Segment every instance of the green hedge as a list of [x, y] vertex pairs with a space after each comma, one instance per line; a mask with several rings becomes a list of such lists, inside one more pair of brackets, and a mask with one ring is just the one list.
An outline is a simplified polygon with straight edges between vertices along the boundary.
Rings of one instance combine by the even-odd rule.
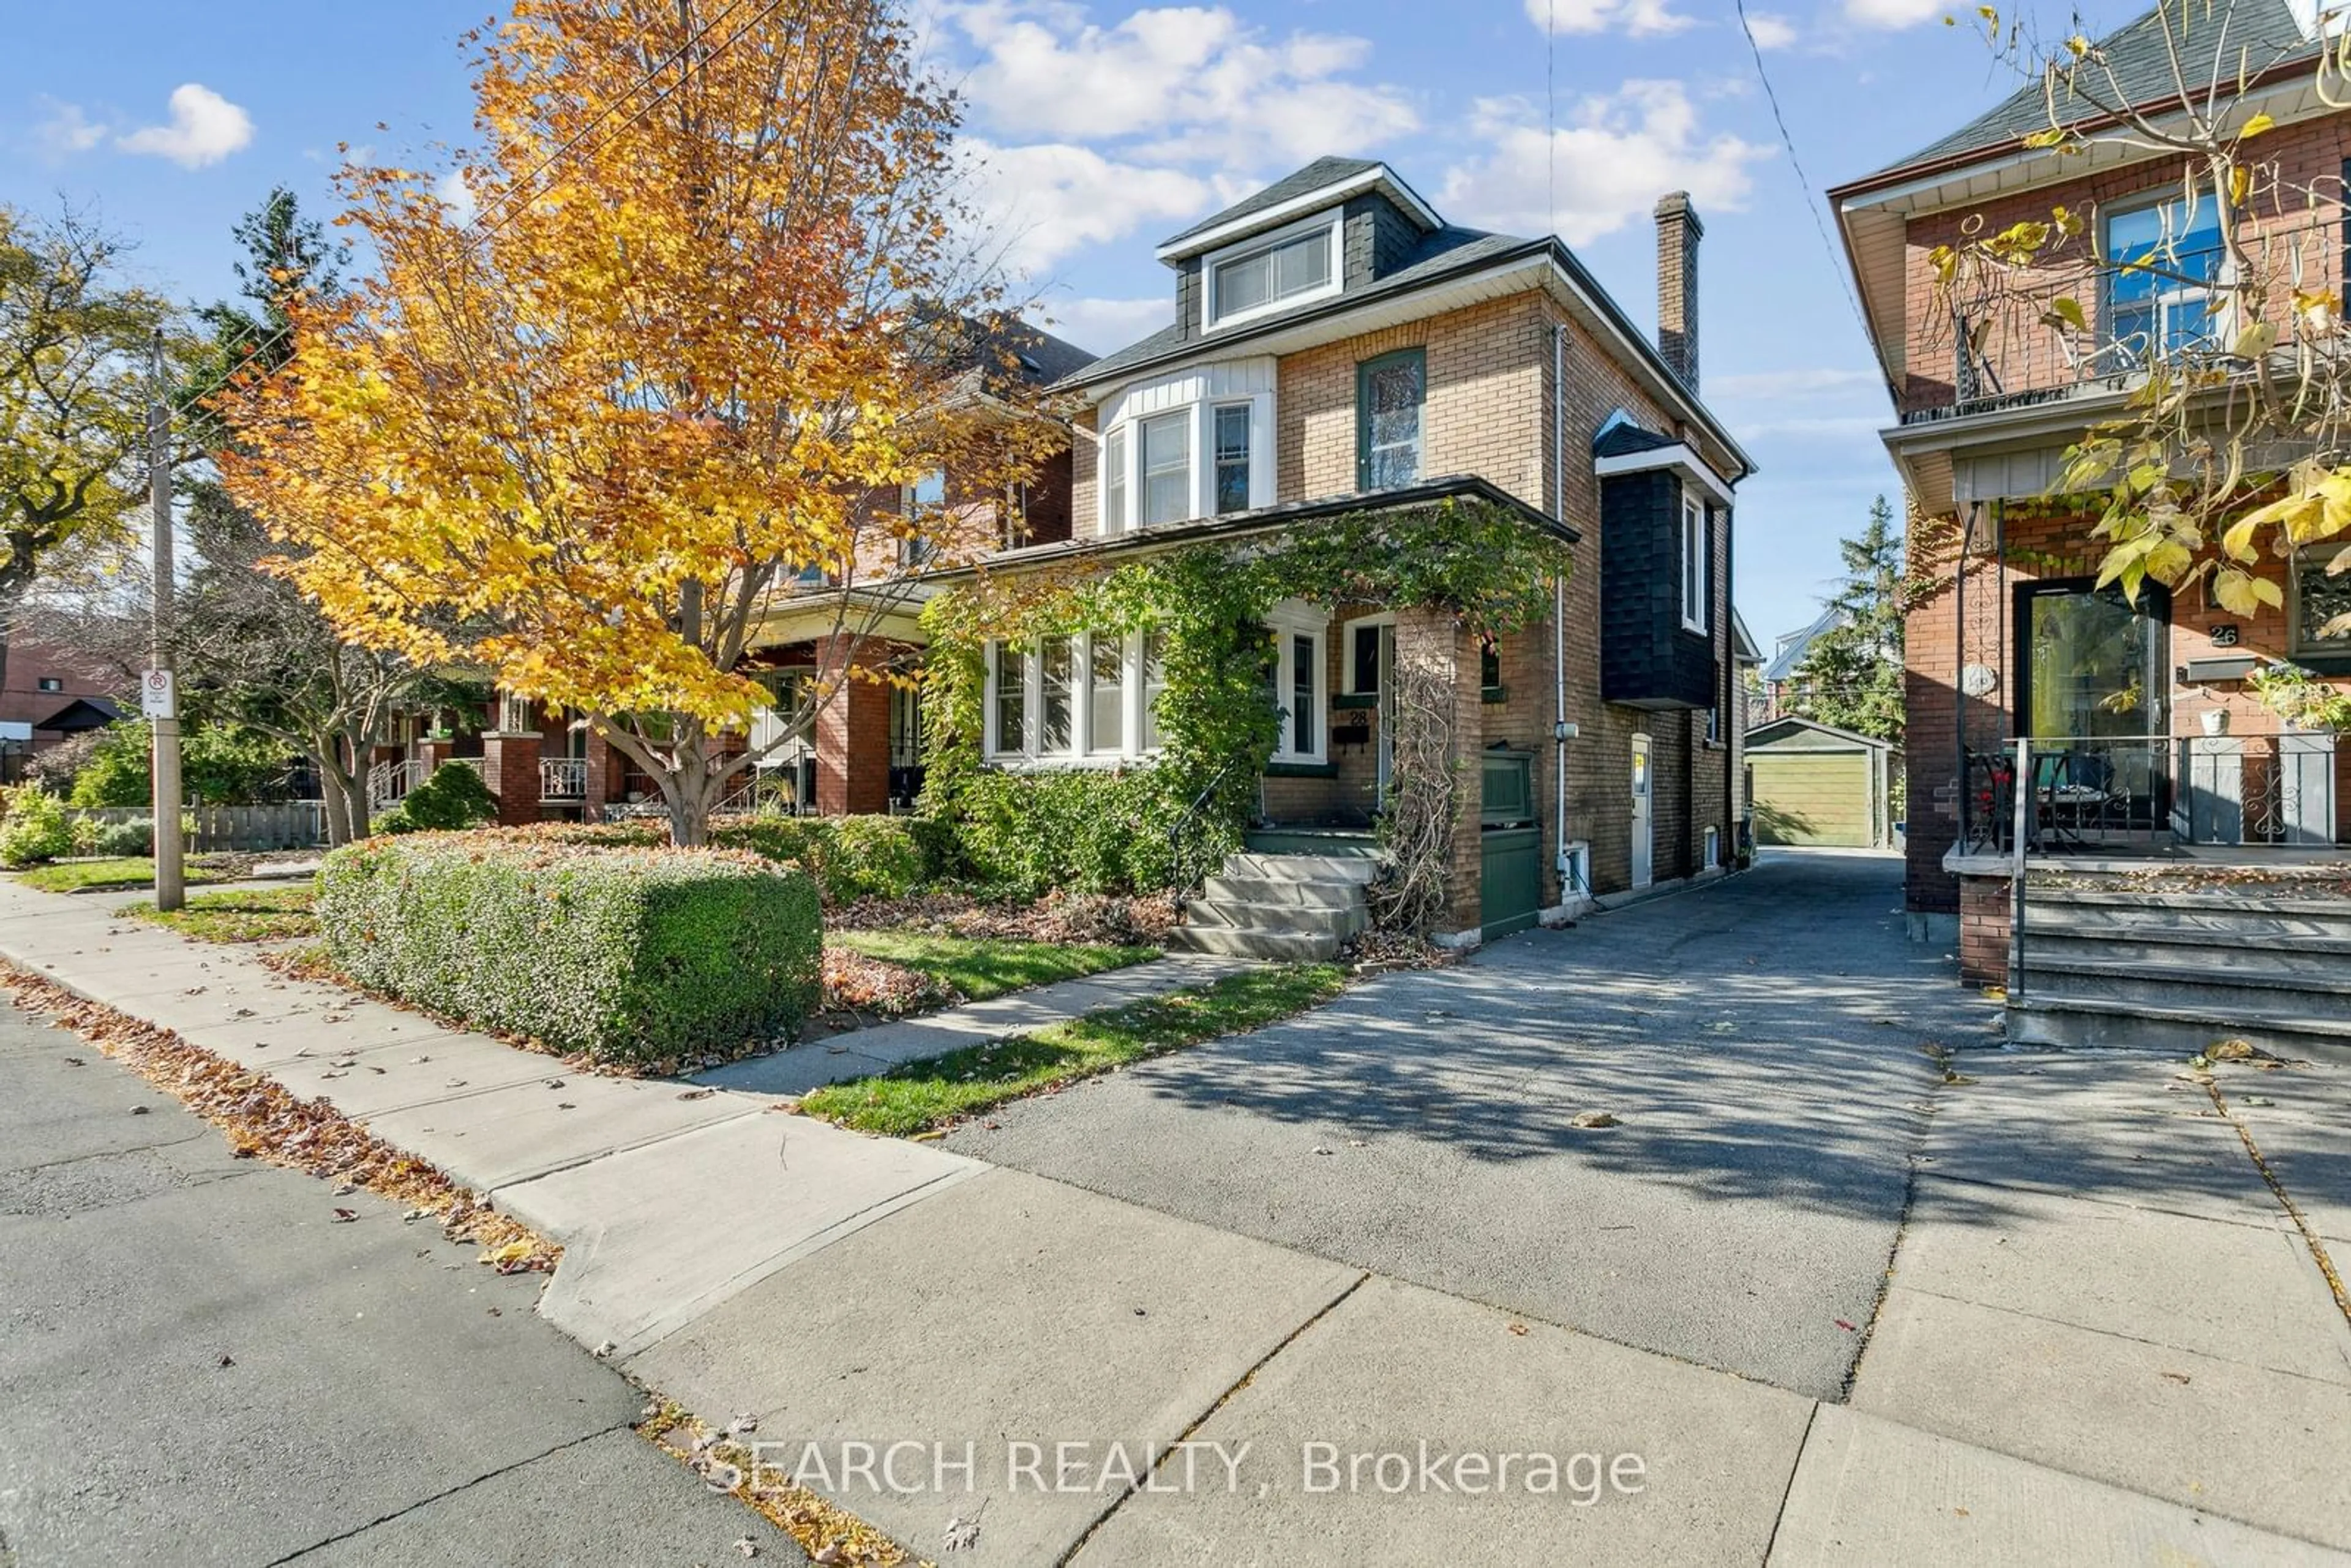
[[[831, 908], [868, 896], [900, 899], [937, 878], [952, 856], [951, 835], [941, 825], [921, 817], [854, 815], [838, 818], [731, 816], [714, 819], [709, 834], [714, 848], [746, 852], [772, 861], [794, 863], [814, 879], [823, 904]], [[651, 821], [601, 824], [541, 824], [501, 835], [520, 841], [618, 846], [653, 846], [669, 841], [665, 825]]]
[[360, 984], [481, 1027], [527, 1034], [557, 1050], [583, 1051], [601, 1061], [642, 1062], [737, 1049], [750, 1040], [796, 1034], [820, 999], [822, 923], [812, 882], [756, 857], [726, 852], [564, 843], [547, 837], [426, 833], [367, 841], [329, 853], [319, 874], [319, 926], [335, 963]]
[[372, 830], [379, 833], [407, 833], [463, 829], [496, 820], [499, 802], [490, 791], [477, 765], [444, 761], [413, 789], [393, 810], [376, 820]]
[[[1176, 877], [1168, 830], [1183, 816], [1186, 801], [1160, 768], [1122, 772], [1081, 769], [1033, 773], [979, 772], [961, 780], [944, 807], [944, 827], [954, 849], [950, 870], [973, 881], [1035, 897], [1053, 889], [1116, 894], [1150, 892], [1172, 885]], [[1216, 824], [1195, 821], [1196, 831], [1212, 833]]]

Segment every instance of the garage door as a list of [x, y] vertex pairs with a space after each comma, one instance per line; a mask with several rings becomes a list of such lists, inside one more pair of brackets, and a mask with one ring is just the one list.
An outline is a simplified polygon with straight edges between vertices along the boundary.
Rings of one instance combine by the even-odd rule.
[[1780, 754], [1755, 750], [1748, 756], [1752, 767], [1756, 837], [1764, 844], [1868, 847], [1872, 844], [1869, 761], [1864, 752]]

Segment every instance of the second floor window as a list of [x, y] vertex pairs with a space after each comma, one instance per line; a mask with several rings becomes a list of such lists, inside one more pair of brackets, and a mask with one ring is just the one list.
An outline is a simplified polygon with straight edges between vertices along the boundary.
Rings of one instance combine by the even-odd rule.
[[1680, 540], [1680, 576], [1681, 623], [1684, 629], [1703, 634], [1708, 631], [1708, 580], [1711, 548], [1706, 505], [1695, 496], [1684, 493]]
[[1426, 390], [1425, 352], [1416, 348], [1365, 361], [1358, 369], [1358, 488], [1375, 489], [1411, 484], [1421, 478], [1423, 418]]
[[1215, 510], [1218, 515], [1248, 509], [1250, 498], [1249, 430], [1251, 409], [1248, 403], [1220, 405], [1214, 411], [1214, 490]]
[[936, 556], [946, 518], [946, 482], [944, 472], [933, 471], [902, 491], [901, 512], [911, 531], [901, 540], [900, 559], [902, 566], [916, 569], [930, 562]]
[[1141, 479], [1140, 522], [1146, 525], [1181, 520], [1192, 517], [1191, 410], [1185, 410], [1144, 420], [1136, 427], [1140, 437], [1139, 465]]
[[2213, 290], [2223, 259], [2217, 204], [2208, 199], [2192, 203], [2178, 199], [2107, 212], [2103, 221], [2107, 267], [2105, 338], [2122, 364], [2139, 364], [2217, 341], [2222, 328], [2214, 311], [2220, 298]]
[[1128, 430], [1123, 426], [1113, 429], [1102, 444], [1102, 504], [1105, 532], [1123, 531], [1126, 526], [1127, 504], [1126, 461]]

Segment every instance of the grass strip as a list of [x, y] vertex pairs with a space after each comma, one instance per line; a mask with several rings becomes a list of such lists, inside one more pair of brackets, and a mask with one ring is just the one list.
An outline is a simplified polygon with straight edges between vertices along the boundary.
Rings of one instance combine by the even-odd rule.
[[231, 891], [191, 895], [179, 911], [159, 912], [151, 902], [124, 905], [117, 913], [169, 927], [187, 936], [212, 942], [240, 943], [305, 937], [317, 935], [314, 885], [303, 883], [280, 888]]
[[[20, 882], [41, 892], [62, 894], [99, 891], [118, 891], [152, 885], [155, 874], [153, 859], [146, 857], [105, 857], [56, 862], [30, 868], [17, 873]], [[191, 886], [226, 880], [226, 873], [190, 861], [184, 867], [184, 882]]]
[[1158, 948], [1140, 946], [1061, 945], [1011, 938], [972, 938], [902, 930], [865, 929], [826, 933], [827, 946], [842, 947], [924, 974], [968, 1000], [980, 1001], [1018, 990], [1109, 971], [1160, 956]]
[[1017, 1036], [901, 1064], [887, 1073], [820, 1088], [800, 1101], [802, 1112], [852, 1129], [904, 1136], [936, 1130], [1006, 1103], [1205, 1040], [1253, 1030], [1330, 1000], [1345, 987], [1347, 972], [1336, 964], [1291, 964], [1252, 969], [1196, 988], [1188, 988]]

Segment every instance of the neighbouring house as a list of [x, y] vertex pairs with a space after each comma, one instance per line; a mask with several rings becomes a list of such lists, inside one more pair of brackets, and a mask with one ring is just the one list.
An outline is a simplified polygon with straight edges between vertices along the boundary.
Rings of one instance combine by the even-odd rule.
[[1902, 761], [1899, 751], [1886, 740], [1800, 717], [1785, 716], [1756, 726], [1746, 736], [1746, 749], [1756, 841], [1766, 846], [1885, 848], [1894, 843], [1895, 800]]
[[83, 654], [18, 635], [9, 639], [5, 690], [0, 695], [0, 777], [12, 781], [20, 776], [25, 761], [36, 753], [71, 736], [117, 721], [122, 711], [115, 699], [125, 685], [122, 673]]
[[1802, 673], [1805, 659], [1817, 639], [1844, 623], [1849, 617], [1843, 610], [1830, 605], [1810, 624], [1797, 631], [1782, 633], [1776, 639], [1772, 655], [1760, 665], [1761, 697], [1754, 719], [1759, 725], [1793, 714], [1810, 689], [1810, 680]]
[[[2331, 733], [2294, 733], [2245, 684], [2266, 661], [2293, 661], [2337, 691], [2351, 689], [2351, 640], [2320, 629], [2351, 606], [2351, 578], [2326, 574], [2331, 549], [2263, 559], [2251, 569], [2276, 601], [2248, 615], [2210, 601], [2208, 579], [2176, 596], [2150, 579], [2135, 598], [2097, 580], [2108, 541], [2093, 536], [2103, 497], [2064, 489], [2067, 449], [2100, 422], [2123, 418], [2151, 373], [2200, 345], [2239, 342], [2216, 312], [2222, 246], [2214, 201], [2191, 194], [2199, 170], [2142, 136], [2113, 134], [2115, 104], [2056, 96], [2059, 118], [2081, 132], [2066, 148], [2050, 146], [2051, 100], [2038, 81], [1928, 146], [1830, 193], [1897, 418], [1883, 436], [1912, 500], [1908, 560], [1929, 587], [1907, 620], [1907, 906], [1915, 936], [1955, 943], [1965, 977], [2010, 982], [2012, 1033], [2023, 1038], [2158, 1038], [2157, 1024], [2208, 1043], [2217, 1024], [2267, 1019], [2290, 1034], [2297, 1017], [2351, 1006], [2346, 976], [2268, 979], [2199, 1001], [2180, 977], [2209, 967], [2184, 924], [2258, 933], [2264, 912], [2207, 890], [2179, 896], [2216, 902], [2204, 916], [2168, 922], [2158, 901], [2138, 902], [2116, 870], [2215, 865], [2261, 877], [2351, 841], [2351, 752]], [[2259, 154], [2298, 182], [2321, 176], [2322, 199], [2244, 207], [2239, 238], [2291, 260], [2295, 287], [2338, 298], [2344, 285], [2351, 120], [2322, 92], [2320, 63], [2328, 47], [2283, 0], [2150, 10], [2098, 42], [2091, 57], [2127, 109], [2162, 118], [2180, 112], [2175, 69], [2242, 88], [2241, 113], [2273, 120]], [[1999, 287], [1948, 267], [1954, 246], [2061, 214], [2082, 239], [1983, 270]], [[2025, 852], [2076, 870], [2072, 889], [2028, 880], [2027, 940], [2011, 927], [2019, 820]]]
[[[1004, 377], [1040, 389], [1089, 363], [1092, 355], [1041, 329], [1018, 321], [973, 334], [957, 350], [970, 361], [948, 401], [976, 423], [1052, 426], [1042, 453], [1020, 465], [1026, 477], [999, 483], [942, 466], [899, 490], [865, 496], [857, 509], [853, 557], [834, 570], [812, 570], [751, 632], [746, 667], [776, 693], [776, 706], [728, 746], [765, 751], [814, 685], [815, 716], [806, 734], [784, 742], [736, 784], [726, 806], [828, 815], [910, 810], [924, 782], [921, 702], [905, 677], [920, 665], [923, 574], [937, 567], [1071, 537], [1071, 455], [1065, 430], [1002, 392]], [[486, 693], [475, 706], [401, 716], [389, 742], [375, 748], [368, 779], [371, 810], [385, 810], [444, 761], [480, 768], [507, 825], [660, 810], [656, 783], [580, 718], [508, 694]]]
[[[1360, 891], [1394, 783], [1434, 734], [1463, 779], [1439, 925], [1471, 940], [1530, 925], [1541, 910], [1719, 871], [1733, 857], [1741, 784], [1730, 527], [1734, 486], [1754, 465], [1698, 397], [1698, 218], [1680, 193], [1657, 205], [1659, 336], [1650, 341], [1563, 244], [1453, 225], [1384, 162], [1330, 156], [1189, 226], [1156, 247], [1172, 275], [1172, 323], [1062, 379], [1055, 391], [1074, 405], [1073, 534], [937, 577], [1018, 600], [1028, 583], [1114, 580], [1124, 569], [1210, 550], [1235, 563], [1298, 561], [1336, 538], [1360, 543], [1361, 560], [1320, 563], [1319, 588], [1261, 607], [1259, 685], [1277, 733], [1266, 762], [1210, 786], [1248, 794], [1248, 848], [1193, 897], [1181, 941], [1216, 950], [1290, 955], [1329, 950], [1362, 919]], [[1162, 706], [1189, 695], [1148, 624], [1071, 623], [1028, 631], [1008, 612], [984, 649], [979, 765], [1011, 775], [1144, 768], [1159, 758]], [[1414, 582], [1415, 575], [1474, 576], [1479, 538], [1505, 553], [1523, 539], [1561, 553], [1536, 613], [1490, 637]], [[1426, 676], [1437, 693], [1414, 712], [1399, 711], [1399, 687]], [[1388, 559], [1389, 538], [1437, 547], [1412, 562]]]

